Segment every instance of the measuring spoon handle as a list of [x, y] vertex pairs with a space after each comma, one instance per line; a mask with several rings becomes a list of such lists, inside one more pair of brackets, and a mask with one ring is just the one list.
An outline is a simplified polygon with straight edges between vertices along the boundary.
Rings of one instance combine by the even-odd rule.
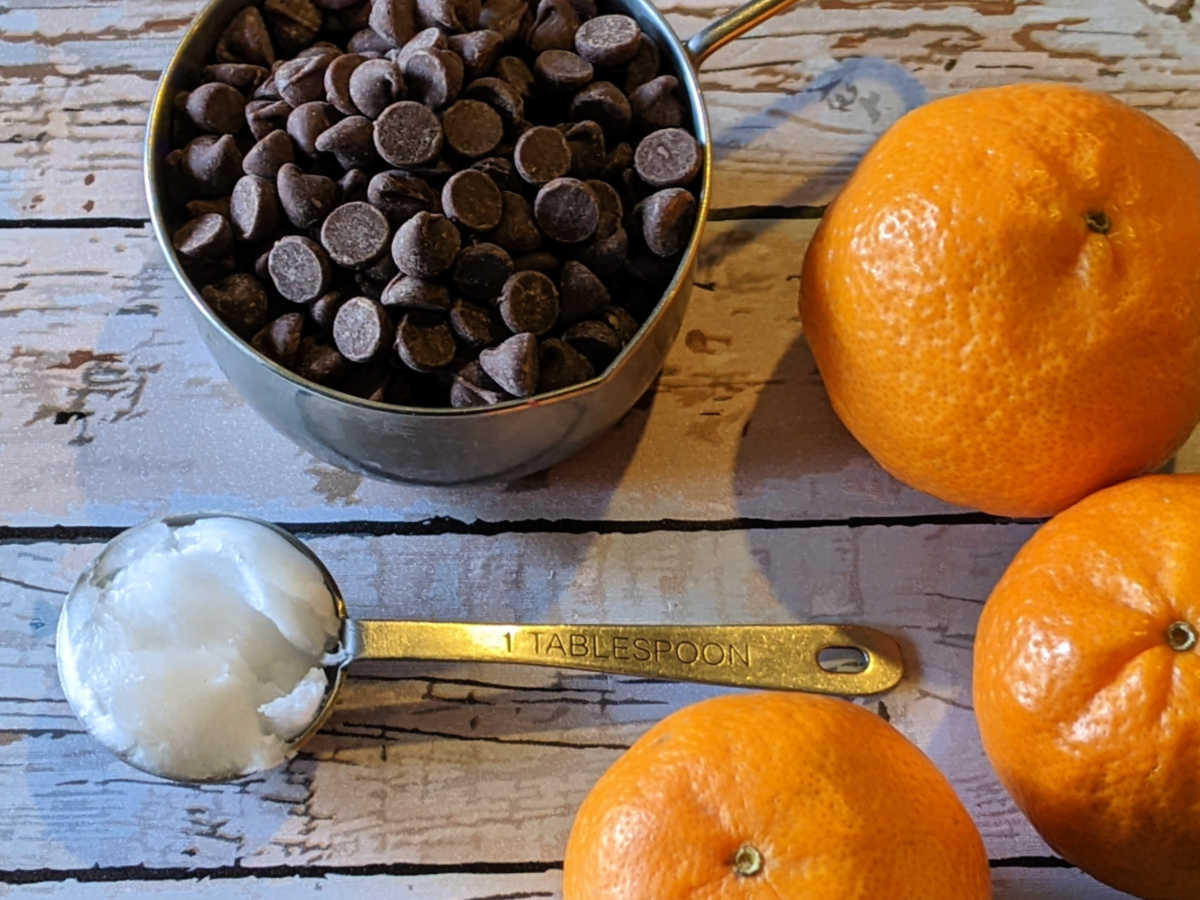
[[[363, 620], [351, 623], [350, 648], [353, 659], [410, 659], [514, 663], [743, 687], [805, 691], [845, 695], [861, 695], [882, 692], [898, 684], [904, 670], [899, 646], [891, 636], [866, 626], [821, 624], [725, 626], [627, 625], [519, 625]], [[820, 664], [821, 652], [837, 648], [860, 652], [866, 665], [859, 671], [835, 671]]]

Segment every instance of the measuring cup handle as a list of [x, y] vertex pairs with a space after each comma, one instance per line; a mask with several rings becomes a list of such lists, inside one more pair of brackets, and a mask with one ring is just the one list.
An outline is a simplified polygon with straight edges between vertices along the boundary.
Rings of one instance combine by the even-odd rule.
[[[621, 625], [511, 625], [364, 620], [357, 622], [350, 653], [357, 659], [416, 659], [514, 663], [744, 687], [853, 695], [874, 694], [890, 689], [901, 679], [903, 667], [899, 646], [889, 635], [865, 626], [820, 624], [731, 626]], [[866, 665], [841, 672], [821, 662], [822, 651], [848, 648]]]
[[763, 21], [793, 5], [797, 0], [752, 0], [712, 23], [691, 37], [684, 45], [694, 67], [698, 69], [705, 59], [722, 46]]

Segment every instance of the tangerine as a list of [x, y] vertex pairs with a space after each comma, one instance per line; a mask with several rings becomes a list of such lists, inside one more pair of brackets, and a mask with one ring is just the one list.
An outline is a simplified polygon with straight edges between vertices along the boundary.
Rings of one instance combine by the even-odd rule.
[[1200, 418], [1200, 264], [1200, 161], [1180, 139], [1151, 118], [1104, 94], [1058, 84], [1023, 84], [978, 90], [932, 102], [905, 115], [870, 149], [821, 222], [805, 256], [800, 307], [803, 328], [837, 414], [858, 440], [894, 477], [949, 502], [1004, 515], [1039, 516], [1055, 513], [1096, 489], [1160, 466], [1186, 439]]
[[1200, 476], [1146, 476], [1097, 492], [1049, 521], [1021, 549], [985, 604], [975, 643], [974, 702], [983, 745], [1002, 782], [1047, 842], [1066, 859], [1113, 887], [1153, 900], [1194, 900], [1200, 896], [1200, 592]]
[[989, 865], [980, 835], [948, 782], [923, 753], [880, 717], [845, 700], [819, 696], [768, 692], [717, 697], [678, 710], [645, 733], [598, 781], [579, 810], [570, 835], [564, 863], [564, 900], [749, 900], [753, 898], [967, 900], [991, 897]]

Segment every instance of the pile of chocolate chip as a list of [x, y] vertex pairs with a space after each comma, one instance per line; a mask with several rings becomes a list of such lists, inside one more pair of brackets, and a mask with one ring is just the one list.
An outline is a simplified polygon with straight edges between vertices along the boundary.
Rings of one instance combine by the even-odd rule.
[[660, 72], [659, 50], [628, 15], [600, 14], [590, 0], [330, 0], [268, 0], [242, 9], [223, 32], [200, 85], [175, 97], [169, 197], [181, 218], [172, 242], [186, 270], [216, 314], [261, 353], [312, 381], [377, 401], [420, 406], [481, 406], [552, 391], [589, 379], [606, 368], [661, 298], [694, 228], [702, 151], [691, 133], [678, 80]]

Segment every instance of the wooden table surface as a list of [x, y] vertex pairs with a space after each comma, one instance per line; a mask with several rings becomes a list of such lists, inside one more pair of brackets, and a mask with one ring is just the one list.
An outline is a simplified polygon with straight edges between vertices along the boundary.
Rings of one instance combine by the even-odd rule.
[[[149, 515], [207, 509], [238, 511], [287, 523], [325, 558], [358, 615], [532, 621], [859, 621], [888, 629], [903, 641], [910, 674], [893, 693], [864, 702], [921, 746], [949, 777], [986, 838], [999, 898], [1118, 897], [1052, 855], [1000, 788], [981, 752], [970, 701], [971, 640], [981, 605], [1006, 563], [1036, 526], [953, 509], [896, 483], [871, 461], [833, 416], [795, 316], [800, 263], [817, 215], [873, 139], [907, 109], [949, 92], [1028, 79], [1062, 80], [1105, 90], [1145, 110], [1200, 148], [1200, 25], [1191, 21], [1192, 0], [818, 0], [781, 15], [714, 55], [702, 72], [716, 144], [713, 207], [689, 313], [656, 390], [596, 445], [549, 471], [506, 486], [432, 490], [372, 482], [317, 461], [268, 429], [228, 385], [199, 342], [149, 229], [140, 183], [142, 128], [156, 80], [199, 0], [3, 0], [0, 4], [0, 725], [0, 896], [557, 898], [563, 849], [574, 811], [600, 773], [655, 720], [718, 689], [530, 668], [379, 663], [356, 668], [333, 719], [306, 751], [285, 768], [229, 786], [182, 786], [153, 780], [114, 760], [80, 729], [57, 686], [52, 636], [63, 593], [106, 538]], [[694, 0], [663, 7], [685, 37], [728, 8], [727, 0]], [[1196, 469], [1190, 445], [1178, 467]]]

